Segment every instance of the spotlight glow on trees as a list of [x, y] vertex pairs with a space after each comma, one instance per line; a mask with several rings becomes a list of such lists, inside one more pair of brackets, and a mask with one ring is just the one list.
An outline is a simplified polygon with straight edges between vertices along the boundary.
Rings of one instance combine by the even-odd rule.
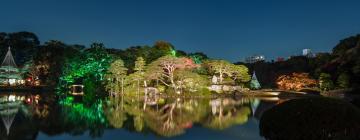
[[282, 75], [277, 78], [276, 82], [278, 86], [279, 89], [288, 90], [298, 90], [304, 88], [308, 88], [315, 87], [317, 82], [316, 80], [310, 78], [308, 73], [293, 73], [289, 75]]

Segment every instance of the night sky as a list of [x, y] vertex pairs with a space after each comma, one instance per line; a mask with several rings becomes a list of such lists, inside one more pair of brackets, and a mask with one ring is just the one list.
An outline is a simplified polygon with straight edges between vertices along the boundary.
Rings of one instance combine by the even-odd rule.
[[51, 39], [61, 40], [68, 44], [79, 44], [88, 45], [93, 42], [103, 42], [108, 48], [125, 48], [138, 45], [151, 45], [158, 40], [164, 40], [170, 42], [178, 49], [188, 52], [194, 52], [199, 51], [204, 52], [213, 58], [221, 58], [230, 60], [234, 62], [242, 60], [247, 56], [255, 54], [264, 54], [269, 60], [279, 57], [285, 57], [301, 53], [302, 48], [309, 48], [316, 52], [329, 52], [342, 39], [360, 33], [360, 0], [354, 0], [245, 0], [159, 0], [129, 0], [125, 1], [115, 0], [111, 1], [106, 0], [7, 0], [1, 1], [0, 12], [0, 32], [8, 32], [29, 31], [37, 34], [42, 43]]

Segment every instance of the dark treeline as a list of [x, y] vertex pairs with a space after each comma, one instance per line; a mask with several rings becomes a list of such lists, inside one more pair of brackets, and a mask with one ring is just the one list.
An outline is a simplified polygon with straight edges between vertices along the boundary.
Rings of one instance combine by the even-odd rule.
[[[331, 53], [317, 53], [314, 57], [298, 56], [293, 56], [288, 59], [284, 61], [274, 62], [258, 62], [251, 64], [245, 64], [249, 69], [251, 71], [255, 71], [259, 81], [265, 87], [271, 88], [276, 87], [276, 80], [280, 75], [284, 75], [289, 74], [295, 72], [302, 72], [309, 73], [311, 77], [315, 79], [319, 79], [323, 73], [329, 74], [331, 80], [334, 84], [334, 88], [356, 88], [360, 86], [360, 35], [356, 35], [342, 40], [334, 47]], [[240, 61], [236, 64], [242, 64]]]
[[143, 57], [147, 64], [157, 59], [162, 56], [168, 55], [170, 53], [176, 54], [176, 56], [188, 56], [197, 60], [207, 59], [208, 58], [205, 54], [197, 52], [188, 54], [180, 50], [175, 50], [175, 47], [170, 43], [163, 41], [157, 41], [151, 46], [146, 45], [144, 46], [134, 46], [124, 49], [107, 48], [101, 43], [93, 43], [89, 48], [84, 45], [70, 45], [58, 40], [50, 40], [41, 44], [36, 34], [29, 32], [22, 32], [8, 33], [0, 32], [0, 54], [3, 58], [10, 45], [16, 63], [20, 68], [27, 66], [37, 70], [29, 70], [36, 73], [42, 83], [48, 85], [56, 85], [63, 71], [66, 62], [83, 54], [82, 52], [90, 52], [97, 51], [98, 47], [106, 52], [114, 58], [119, 58], [123, 60], [128, 69], [128, 73], [132, 73], [134, 68], [137, 57]]
[[[255, 71], [258, 78], [263, 87], [272, 88], [276, 87], [276, 80], [280, 75], [289, 74], [295, 72], [304, 72], [309, 73], [312, 78], [319, 79], [322, 73], [330, 74], [331, 80], [334, 84], [334, 88], [342, 88], [359, 87], [360, 83], [360, 34], [341, 40], [333, 49], [331, 53], [318, 53], [315, 57], [297, 56], [293, 56], [287, 60], [278, 62], [259, 62], [251, 64], [245, 64], [251, 71]], [[14, 33], [0, 33], [0, 55], [4, 56], [7, 50], [10, 45], [16, 62], [19, 67], [27, 65], [32, 65], [36, 67], [41, 82], [50, 85], [54, 85], [58, 82], [58, 78], [62, 73], [63, 65], [69, 60], [92, 48], [81, 45], [70, 45], [60, 41], [54, 40], [47, 41], [41, 45], [38, 38], [34, 33], [28, 32], [18, 32]], [[132, 73], [134, 68], [134, 63], [138, 57], [143, 57], [147, 64], [160, 57], [172, 53], [178, 56], [187, 56], [191, 58], [195, 61], [200, 61], [209, 58], [203, 53], [192, 53], [188, 54], [184, 51], [178, 50], [170, 43], [163, 41], [159, 41], [150, 46], [134, 46], [124, 49], [105, 48], [103, 44], [100, 43], [104, 48], [108, 54], [115, 58], [120, 58], [124, 61], [125, 65], [128, 69], [128, 73]], [[235, 64], [243, 64], [241, 61]]]

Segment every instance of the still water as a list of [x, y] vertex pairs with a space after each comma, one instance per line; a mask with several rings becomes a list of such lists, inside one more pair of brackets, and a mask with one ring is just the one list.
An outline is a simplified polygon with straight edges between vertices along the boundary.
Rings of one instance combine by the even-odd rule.
[[263, 139], [259, 134], [259, 120], [263, 112], [281, 102], [288, 99], [270, 98], [172, 98], [150, 97], [125, 97], [111, 98], [88, 104], [83, 104], [81, 99], [69, 97], [61, 101], [55, 96], [51, 94], [10, 93], [6, 94], [4, 93], [0, 95], [0, 108], [1, 122], [0, 131], [1, 139], [36, 139], [40, 140], [44, 139], [48, 140], [97, 139], [157, 139], [172, 139], [176, 140], [189, 139], [197, 139], [216, 140], [220, 139], [235, 140], [244, 139], [259, 140]]

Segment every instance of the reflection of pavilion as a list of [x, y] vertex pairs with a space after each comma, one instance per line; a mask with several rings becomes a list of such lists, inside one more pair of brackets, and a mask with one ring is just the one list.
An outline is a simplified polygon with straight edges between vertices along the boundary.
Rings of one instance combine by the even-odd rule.
[[38, 107], [39, 99], [38, 95], [34, 95], [26, 93], [0, 93], [0, 115], [1, 119], [0, 124], [0, 140], [7, 139], [17, 139], [21, 140], [26, 139], [36, 139], [39, 132], [39, 128], [37, 126], [37, 120], [32, 119], [34, 115], [36, 115]]
[[0, 99], [0, 115], [3, 122], [5, 126], [6, 130], [6, 134], [9, 135], [11, 126], [12, 126], [14, 119], [19, 110], [22, 101], [20, 100], [23, 98], [19, 97], [17, 99], [17, 97], [13, 95], [8, 95], [10, 96], [5, 96], [1, 98]]

